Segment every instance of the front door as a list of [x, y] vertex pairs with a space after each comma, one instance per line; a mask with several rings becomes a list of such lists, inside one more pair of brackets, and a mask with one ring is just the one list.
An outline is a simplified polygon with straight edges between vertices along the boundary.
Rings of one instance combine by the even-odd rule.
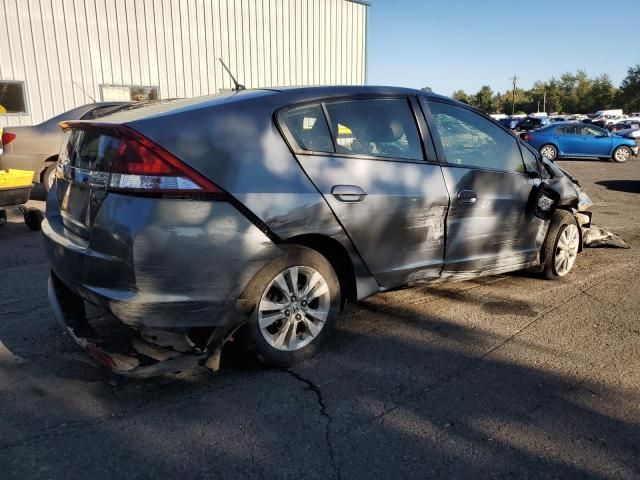
[[612, 144], [612, 137], [610, 137], [608, 131], [589, 125], [581, 125], [580, 127], [581, 135], [580, 136], [581, 140], [578, 154], [585, 156], [589, 156], [606, 157], [610, 155]]
[[379, 98], [347, 99], [293, 108], [280, 115], [281, 123], [285, 124], [294, 140], [297, 157], [304, 170], [322, 194], [347, 233], [369, 269], [381, 286], [389, 288], [409, 282], [439, 277], [443, 266], [445, 239], [444, 225], [449, 201], [441, 170], [434, 158], [426, 155], [423, 146], [423, 130], [418, 130], [418, 120], [425, 129], [424, 119], [415, 117], [415, 106], [409, 97]]
[[447, 236], [444, 275], [473, 276], [522, 268], [535, 261], [544, 239], [546, 224], [531, 213], [528, 205], [532, 190], [540, 182], [527, 173], [518, 142], [514, 136], [490, 120], [469, 109], [446, 102], [429, 100], [426, 111], [430, 120], [431, 130], [436, 133], [436, 145], [443, 164], [443, 173], [451, 199], [451, 205], [447, 221]]

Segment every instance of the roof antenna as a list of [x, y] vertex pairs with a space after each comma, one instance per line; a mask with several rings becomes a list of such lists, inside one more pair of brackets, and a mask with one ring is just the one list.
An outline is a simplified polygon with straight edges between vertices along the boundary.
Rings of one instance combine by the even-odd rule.
[[237, 91], [246, 90], [246, 87], [238, 82], [230, 70], [221, 58], [218, 59], [231, 78], [235, 86], [234, 91]]

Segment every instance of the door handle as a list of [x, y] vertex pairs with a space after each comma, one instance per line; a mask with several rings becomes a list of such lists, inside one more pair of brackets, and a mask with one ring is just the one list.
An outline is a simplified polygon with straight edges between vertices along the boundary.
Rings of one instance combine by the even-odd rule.
[[475, 192], [471, 190], [462, 190], [457, 194], [458, 203], [468, 205], [474, 204], [477, 200], [477, 196]]
[[349, 203], [360, 202], [366, 198], [367, 194], [362, 188], [357, 186], [351, 185], [336, 185], [331, 188], [331, 193], [338, 201], [343, 202]]

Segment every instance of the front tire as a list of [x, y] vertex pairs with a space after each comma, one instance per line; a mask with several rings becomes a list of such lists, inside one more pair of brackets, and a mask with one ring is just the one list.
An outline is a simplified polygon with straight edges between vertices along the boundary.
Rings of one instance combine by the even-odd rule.
[[542, 272], [544, 277], [548, 279], [554, 279], [564, 277], [569, 274], [575, 264], [580, 245], [580, 236], [579, 227], [574, 217], [570, 212], [563, 210], [557, 210], [552, 219], [546, 239], [541, 252], [544, 263]]
[[623, 145], [616, 148], [613, 153], [612, 157], [613, 161], [619, 163], [623, 163], [630, 159], [633, 153], [629, 147]]
[[315, 250], [299, 246], [288, 245], [283, 247], [283, 254], [262, 268], [252, 280], [241, 297], [255, 304], [255, 308], [245, 328], [245, 343], [258, 359], [268, 364], [280, 367], [289, 367], [314, 355], [333, 329], [340, 310], [340, 290], [338, 277], [328, 260]]
[[549, 144], [546, 144], [541, 147], [539, 151], [541, 155], [549, 159], [550, 160], [554, 160], [558, 157], [558, 152], [557, 148], [553, 145]]

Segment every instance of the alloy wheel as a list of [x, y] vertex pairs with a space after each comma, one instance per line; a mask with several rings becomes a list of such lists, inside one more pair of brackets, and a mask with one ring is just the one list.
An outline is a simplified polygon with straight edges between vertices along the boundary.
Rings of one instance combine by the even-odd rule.
[[575, 262], [577, 256], [579, 245], [579, 234], [577, 226], [573, 224], [569, 224], [564, 228], [559, 237], [556, 247], [554, 259], [554, 267], [557, 275], [561, 277], [567, 275], [571, 270]]
[[322, 330], [329, 314], [331, 303], [330, 289], [326, 280], [317, 270], [306, 266], [292, 266], [279, 273], [268, 285], [261, 298], [258, 311], [258, 320], [261, 333], [268, 344], [274, 348], [285, 351], [293, 351], [301, 349], [315, 339]]
[[544, 145], [540, 151], [541, 155], [551, 160], [555, 159], [557, 152], [555, 148], [551, 145]]
[[630, 158], [631, 154], [631, 153], [630, 149], [623, 147], [617, 149], [614, 155], [615, 156], [615, 160], [619, 162], [625, 162]]

